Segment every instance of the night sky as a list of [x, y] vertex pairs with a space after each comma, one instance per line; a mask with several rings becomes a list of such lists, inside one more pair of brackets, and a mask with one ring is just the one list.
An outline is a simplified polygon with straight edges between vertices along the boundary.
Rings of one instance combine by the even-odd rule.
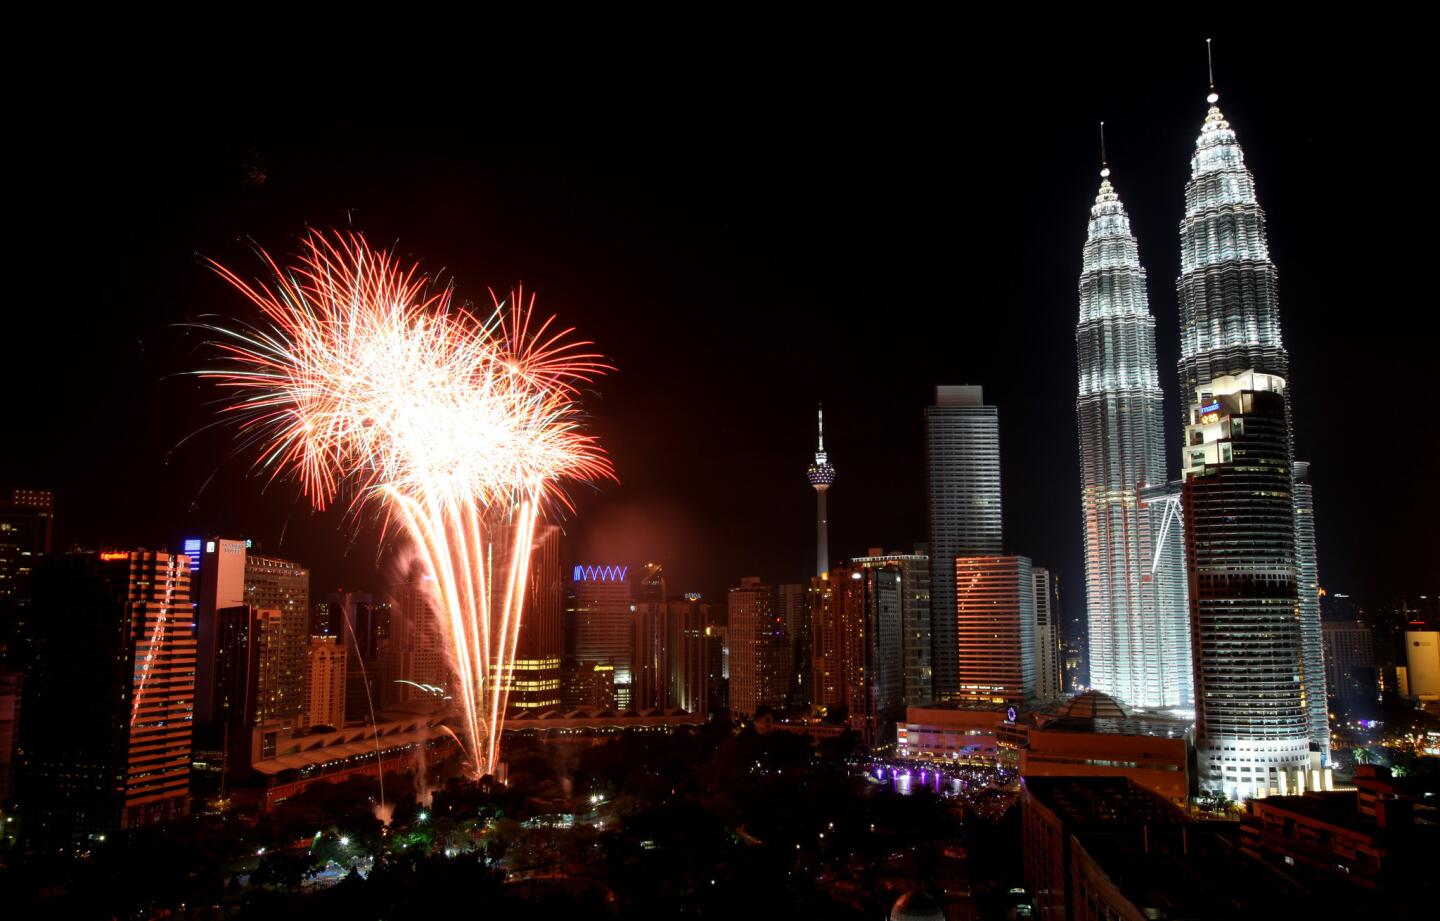
[[[226, 430], [183, 439], [213, 417], [213, 391], [180, 373], [205, 363], [200, 336], [176, 324], [209, 312], [250, 317], [248, 305], [200, 263], [206, 255], [250, 275], [259, 271], [249, 240], [286, 254], [306, 226], [351, 227], [456, 280], [459, 296], [480, 302], [520, 280], [619, 367], [585, 401], [623, 483], [573, 491], [579, 512], [566, 523], [572, 559], [589, 563], [663, 561], [673, 589], [717, 593], [747, 574], [798, 582], [812, 571], [814, 495], [805, 480], [820, 400], [838, 481], [829, 498], [834, 556], [925, 540], [923, 414], [936, 384], [980, 384], [1000, 412], [1006, 545], [1060, 571], [1067, 613], [1083, 606], [1081, 531], [1074, 421], [1076, 289], [1087, 217], [1098, 183], [1097, 121], [1106, 119], [1113, 181], [1129, 211], [1147, 272], [1170, 422], [1176, 423], [1178, 229], [1191, 152], [1205, 112], [1204, 30], [1160, 38], [1057, 43], [980, 35], [929, 46], [888, 42], [802, 53], [777, 38], [723, 54], [550, 58], [543, 46], [509, 57], [349, 73], [343, 60], [311, 71], [277, 53], [234, 65], [95, 67], [90, 88], [61, 106], [39, 98], [17, 103], [8, 188], [11, 240], [0, 483], [55, 488], [63, 543], [165, 546], [207, 531], [246, 537], [315, 569], [315, 588], [379, 588], [388, 578], [372, 524], [310, 513], [295, 484], [253, 478]], [[1215, 32], [1217, 83], [1266, 207], [1293, 376], [1298, 456], [1313, 461], [1322, 585], [1375, 600], [1440, 590], [1436, 429], [1431, 417], [1437, 325], [1430, 275], [1434, 208], [1431, 77], [1415, 49], [1353, 38], [1341, 52], [1316, 39]]]

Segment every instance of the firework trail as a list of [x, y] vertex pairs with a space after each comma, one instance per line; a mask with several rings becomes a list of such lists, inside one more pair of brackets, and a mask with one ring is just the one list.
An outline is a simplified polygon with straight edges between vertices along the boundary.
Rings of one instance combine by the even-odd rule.
[[434, 602], [449, 646], [455, 690], [475, 775], [495, 772], [536, 524], [545, 513], [567, 505], [563, 482], [614, 478], [611, 466], [595, 438], [582, 430], [577, 388], [610, 369], [550, 321], [533, 322], [533, 304], [518, 291], [505, 302], [491, 294], [496, 311], [484, 320], [453, 303], [451, 287], [433, 288], [429, 278], [368, 246], [362, 235], [311, 231], [293, 265], [283, 268], [261, 250], [269, 279], [250, 283], [214, 261], [211, 267], [259, 308], [264, 320], [256, 325], [200, 324], [215, 334], [221, 366], [197, 372], [228, 392], [223, 409], [237, 421], [242, 445], [257, 451], [256, 465], [273, 477], [294, 477], [317, 510], [347, 495], [353, 512], [378, 503], [387, 526], [399, 526], [413, 543], [432, 579]]

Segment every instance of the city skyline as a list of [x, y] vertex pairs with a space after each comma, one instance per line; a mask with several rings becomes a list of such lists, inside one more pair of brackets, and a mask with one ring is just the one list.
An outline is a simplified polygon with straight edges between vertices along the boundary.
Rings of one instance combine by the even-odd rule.
[[[883, 18], [859, 47], [765, 36], [714, 62], [676, 42], [591, 64], [545, 49], [446, 56], [415, 69], [352, 45], [342, 67], [274, 40], [231, 67], [216, 44], [203, 65], [73, 42], [70, 70], [106, 76], [53, 109], [20, 91], [13, 221], [29, 245], [4, 328], [0, 510], [0, 900], [26, 917], [426, 917], [459, 905], [499, 917], [817, 917], [962, 921], [1055, 915], [1125, 917], [1411, 914], [1436, 901], [1440, 803], [1440, 479], [1426, 475], [1440, 432], [1413, 409], [1434, 352], [1424, 232], [1423, 56], [1406, 43], [1235, 27], [1127, 39], [1107, 20], [1089, 40], [1012, 31], [966, 41], [911, 22], [891, 39]], [[1397, 457], [1421, 462], [1399, 498], [1380, 491]]]

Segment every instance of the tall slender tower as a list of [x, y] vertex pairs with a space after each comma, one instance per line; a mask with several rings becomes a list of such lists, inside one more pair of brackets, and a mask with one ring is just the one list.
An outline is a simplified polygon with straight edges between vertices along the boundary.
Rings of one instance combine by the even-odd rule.
[[1315, 530], [1313, 516], [1313, 488], [1309, 481], [1309, 462], [1297, 461], [1293, 464], [1293, 493], [1295, 508], [1295, 538], [1297, 595], [1305, 672], [1306, 703], [1312, 748], [1320, 753], [1322, 766], [1330, 765], [1330, 734], [1328, 722], [1328, 690], [1322, 633]]
[[[1247, 168], [1236, 135], [1218, 107], [1212, 67], [1207, 112], [1191, 163], [1191, 178], [1185, 189], [1186, 214], [1181, 226], [1181, 273], [1177, 282], [1181, 327], [1180, 381], [1183, 407], [1218, 379], [1248, 371], [1279, 377], [1284, 383], [1287, 466], [1294, 462], [1288, 354], [1282, 342], [1275, 267], [1268, 251], [1265, 216], [1256, 196], [1254, 178]], [[1288, 503], [1292, 524], [1296, 577], [1319, 587], [1308, 482], [1296, 480], [1293, 465]], [[1324, 709], [1324, 669], [1321, 644], [1314, 641], [1315, 630], [1308, 628], [1301, 673], [1306, 698], [1313, 698], [1311, 749], [1322, 765], [1328, 763], [1328, 726], [1320, 728]], [[1308, 598], [1297, 598], [1300, 618], [1317, 616]]]
[[1081, 466], [1091, 684], [1094, 688], [1141, 708], [1187, 707], [1193, 698], [1187, 610], [1183, 581], [1183, 537], [1164, 528], [1170, 503], [1147, 501], [1140, 491], [1166, 484], [1163, 393], [1158, 381], [1153, 317], [1149, 310], [1145, 274], [1123, 204], [1111, 185], [1109, 165], [1102, 163], [1100, 188], [1091, 212], [1079, 283], [1079, 318], [1076, 333], [1079, 381], [1076, 405]]
[[823, 440], [823, 406], [818, 411], [818, 445], [814, 463], [808, 468], [807, 477], [817, 495], [817, 568], [816, 575], [823, 575], [829, 570], [828, 537], [828, 524], [826, 506], [826, 497], [828, 489], [834, 482], [836, 472], [834, 466], [829, 463]]

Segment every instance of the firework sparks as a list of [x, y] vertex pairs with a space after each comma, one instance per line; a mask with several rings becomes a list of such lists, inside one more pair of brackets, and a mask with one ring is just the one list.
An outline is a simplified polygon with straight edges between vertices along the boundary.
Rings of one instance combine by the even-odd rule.
[[234, 416], [246, 445], [257, 449], [257, 465], [272, 477], [293, 476], [318, 510], [329, 506], [346, 486], [354, 510], [373, 502], [410, 537], [432, 579], [434, 600], [449, 647], [454, 686], [475, 774], [493, 773], [498, 761], [535, 526], [548, 509], [567, 504], [563, 482], [614, 477], [598, 441], [582, 430], [577, 389], [609, 368], [548, 321], [533, 322], [533, 304], [516, 291], [484, 321], [453, 303], [450, 287], [433, 289], [429, 278], [370, 248], [361, 235], [309, 233], [294, 265], [284, 269], [262, 251], [270, 279], [252, 284], [215, 262], [213, 268], [262, 311], [262, 324], [205, 326], [216, 335], [223, 367], [198, 372], [228, 391], [225, 411]]

